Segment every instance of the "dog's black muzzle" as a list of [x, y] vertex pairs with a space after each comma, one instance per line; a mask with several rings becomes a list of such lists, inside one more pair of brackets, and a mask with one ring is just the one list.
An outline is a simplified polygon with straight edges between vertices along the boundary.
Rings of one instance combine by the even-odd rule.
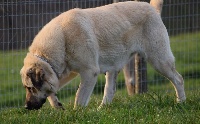
[[41, 108], [42, 106], [46, 101], [46, 99], [40, 99], [42, 100], [34, 101], [36, 100], [26, 101], [25, 106], [26, 109], [31, 110], [37, 110]]

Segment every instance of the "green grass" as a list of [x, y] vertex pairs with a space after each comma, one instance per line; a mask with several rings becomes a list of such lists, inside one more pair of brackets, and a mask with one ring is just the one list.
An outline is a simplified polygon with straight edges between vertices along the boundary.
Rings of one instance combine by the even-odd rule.
[[[1, 51], [0, 54], [0, 93], [0, 108], [5, 107], [14, 106], [18, 106], [22, 104], [22, 99], [24, 99], [24, 90], [22, 87], [22, 85], [19, 72], [22, 66], [23, 62], [23, 58], [25, 57], [26, 53], [26, 51], [22, 50], [24, 51], [4, 51], [6, 52]], [[23, 101], [24, 103], [24, 100]]]
[[25, 90], [23, 89], [19, 72], [23, 64], [23, 59], [25, 56], [27, 51], [23, 50], [17, 51], [5, 51], [7, 52], [0, 51], [0, 119], [0, 123], [50, 123], [55, 122], [62, 123], [66, 122], [73, 123], [134, 123], [200, 123], [199, 111], [200, 105], [199, 93], [200, 81], [200, 57], [198, 48], [200, 48], [200, 32], [195, 33], [189, 33], [176, 36], [170, 38], [171, 42], [171, 46], [173, 53], [176, 58], [176, 69], [183, 75], [185, 82], [185, 86], [187, 98], [187, 102], [184, 104], [175, 104], [175, 92], [173, 87], [169, 81], [160, 75], [148, 64], [148, 87], [149, 93], [128, 97], [125, 88], [123, 74], [120, 73], [117, 80], [117, 93], [112, 104], [104, 107], [101, 111], [95, 110], [101, 101], [105, 82], [104, 75], [100, 75], [98, 78], [98, 82], [94, 90], [91, 102], [87, 108], [81, 108], [77, 110], [73, 110], [74, 95], [78, 87], [80, 79], [79, 77], [72, 81], [72, 83], [58, 92], [58, 97], [64, 105], [66, 109], [65, 111], [61, 111], [53, 109], [52, 110], [47, 101], [46, 105], [41, 110], [37, 111], [28, 111], [23, 108], [25, 97]]
[[37, 111], [34, 110], [30, 111], [23, 109], [25, 108], [20, 108], [4, 109], [0, 111], [0, 124], [9, 123], [27, 123], [31, 124], [38, 123], [74, 123], [78, 123], [76, 124], [83, 123], [92, 123], [90, 124], [99, 123], [104, 123], [113, 124], [111, 123], [120, 124], [147, 123], [151, 124], [154, 123], [177, 123], [175, 124], [184, 123], [196, 123], [196, 124], [200, 123], [200, 101], [199, 97], [200, 93], [199, 91], [194, 91], [195, 95], [192, 93], [187, 94], [188, 98], [186, 103], [178, 104], [174, 101], [174, 96], [171, 94], [160, 95], [155, 93], [149, 93], [138, 95], [131, 97], [126, 96], [126, 97], [122, 96], [120, 91], [117, 93], [114, 99], [112, 104], [105, 106], [97, 112], [97, 108], [100, 103], [100, 95], [93, 95], [90, 104], [85, 108], [79, 108], [73, 111], [73, 103], [68, 103], [64, 105], [65, 110], [59, 110], [53, 109], [48, 105]]

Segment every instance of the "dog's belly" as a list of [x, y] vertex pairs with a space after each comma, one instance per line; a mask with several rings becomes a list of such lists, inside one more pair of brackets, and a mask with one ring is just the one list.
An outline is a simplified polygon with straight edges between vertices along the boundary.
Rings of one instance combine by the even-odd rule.
[[110, 51], [108, 52], [100, 53], [99, 62], [100, 72], [103, 73], [107, 72], [108, 71], [117, 71], [121, 70], [126, 63], [127, 63], [130, 58], [129, 53], [128, 55], [127, 51], [115, 52], [117, 51], [112, 52]]

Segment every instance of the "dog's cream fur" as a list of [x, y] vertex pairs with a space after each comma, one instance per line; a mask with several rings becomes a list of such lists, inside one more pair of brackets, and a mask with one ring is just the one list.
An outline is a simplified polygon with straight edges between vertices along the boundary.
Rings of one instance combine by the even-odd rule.
[[[73, 9], [63, 13], [51, 21], [38, 33], [29, 49], [29, 52], [24, 60], [24, 65], [21, 71], [23, 84], [28, 87], [32, 87], [31, 80], [27, 75], [27, 71], [31, 68], [39, 66], [45, 75], [42, 87], [47, 91], [47, 90], [52, 92], [48, 94], [48, 99], [52, 106], [58, 108], [58, 100], [55, 93], [72, 79], [80, 74], [81, 78], [81, 82], [75, 98], [75, 107], [78, 105], [85, 106], [87, 105], [91, 94], [95, 85], [99, 73], [106, 73], [106, 81], [102, 103], [102, 105], [112, 102], [115, 90], [115, 81], [118, 73], [131, 58], [134, 53], [139, 53], [159, 72], [170, 80], [174, 86], [177, 96], [177, 101], [183, 101], [186, 99], [184, 89], [184, 84], [183, 79], [179, 73], [175, 70], [174, 57], [170, 48], [169, 36], [159, 14], [161, 10], [157, 10], [147, 3], [143, 2], [124, 2], [116, 3], [100, 7], [87, 9]], [[41, 56], [49, 61], [47, 63], [36, 56]], [[162, 0], [154, 0], [157, 1], [162, 2]], [[37, 76], [39, 72], [35, 72]], [[58, 77], [55, 76], [57, 72]]]

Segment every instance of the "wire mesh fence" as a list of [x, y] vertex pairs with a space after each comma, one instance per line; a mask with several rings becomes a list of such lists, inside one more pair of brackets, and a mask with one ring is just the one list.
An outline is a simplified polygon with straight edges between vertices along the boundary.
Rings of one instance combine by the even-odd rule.
[[[113, 0], [40, 0], [42, 1], [34, 0], [8, 0], [6, 1], [0, 1], [0, 72], [0, 108], [9, 107], [18, 107], [23, 105], [25, 98], [25, 91], [22, 86], [21, 79], [19, 72], [23, 64], [23, 60], [26, 54], [28, 47], [31, 43], [34, 37], [43, 26], [53, 18], [65, 11], [75, 8], [88, 8], [100, 6], [113, 3]], [[170, 37], [172, 50], [176, 59], [176, 66], [178, 71], [183, 75], [185, 82], [185, 86], [186, 92], [192, 92], [192, 90], [200, 90], [200, 54], [198, 48], [200, 48], [200, 23], [200, 2], [197, 0], [166, 0], [163, 7], [162, 18]], [[174, 92], [171, 85], [168, 80], [160, 75], [152, 69], [149, 64], [147, 67], [147, 77], [148, 91], [158, 92]], [[72, 83], [66, 86], [60, 91], [58, 93], [58, 97], [64, 101], [72, 101], [79, 84], [80, 80], [78, 76]], [[105, 82], [104, 75], [99, 75], [97, 83], [93, 92], [95, 94], [102, 94], [103, 92]], [[117, 90], [125, 90], [125, 83], [123, 73], [120, 73], [117, 80]]]

